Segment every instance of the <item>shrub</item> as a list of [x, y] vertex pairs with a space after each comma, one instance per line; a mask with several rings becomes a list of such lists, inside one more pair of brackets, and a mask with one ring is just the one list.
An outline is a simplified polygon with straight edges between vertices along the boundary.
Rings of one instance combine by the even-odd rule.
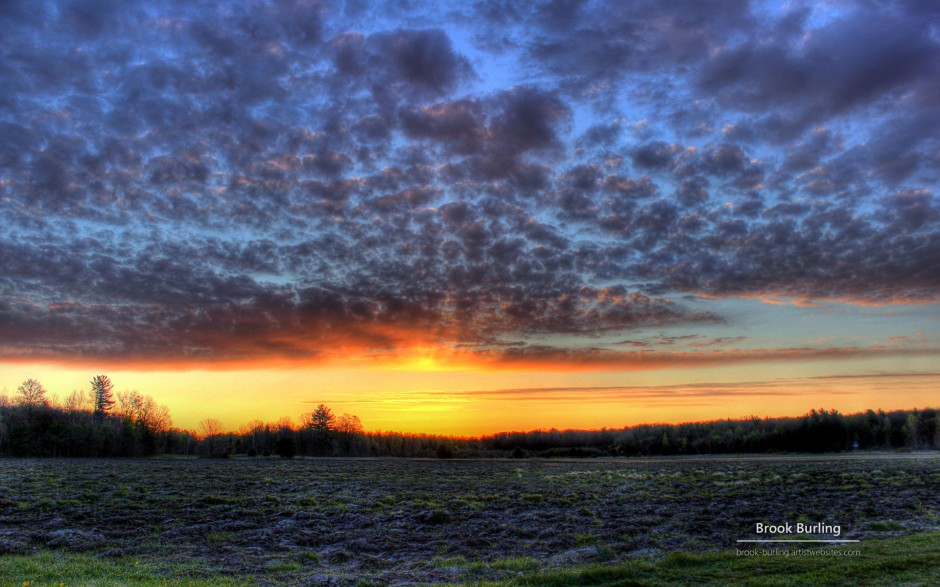
[[275, 451], [280, 457], [288, 459], [292, 458], [296, 455], [297, 449], [295, 440], [291, 437], [283, 437], [278, 439], [275, 445]]

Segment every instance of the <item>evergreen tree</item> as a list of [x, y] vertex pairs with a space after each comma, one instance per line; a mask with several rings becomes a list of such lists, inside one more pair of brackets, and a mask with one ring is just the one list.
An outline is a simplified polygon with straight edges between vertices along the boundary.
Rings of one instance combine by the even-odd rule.
[[97, 416], [102, 416], [109, 413], [115, 402], [113, 398], [113, 384], [107, 375], [97, 375], [91, 380], [92, 392], [94, 399], [95, 410], [94, 411]]
[[331, 433], [334, 429], [335, 417], [333, 414], [331, 409], [321, 403], [310, 415], [308, 425], [313, 429], [320, 432]]
[[327, 454], [332, 450], [333, 439], [335, 428], [335, 418], [331, 409], [321, 403], [314, 411], [304, 416], [304, 422], [305, 426], [310, 432], [312, 436], [312, 447], [315, 454]]

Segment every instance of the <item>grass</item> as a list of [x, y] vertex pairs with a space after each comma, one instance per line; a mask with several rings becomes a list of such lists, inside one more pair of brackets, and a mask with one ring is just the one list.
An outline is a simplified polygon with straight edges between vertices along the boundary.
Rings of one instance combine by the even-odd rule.
[[238, 500], [234, 498], [214, 495], [207, 495], [201, 499], [203, 504], [208, 505], [234, 505], [238, 503]]
[[126, 559], [111, 560], [99, 558], [91, 554], [44, 552], [32, 555], [5, 555], [0, 558], [0, 587], [112, 587], [124, 586], [147, 587], [200, 587], [250, 585], [250, 578], [234, 579], [221, 576], [216, 572], [188, 564], [167, 565]]
[[436, 557], [427, 563], [434, 568], [454, 568], [462, 578], [463, 584], [475, 585], [487, 578], [491, 579], [496, 577], [526, 573], [531, 573], [538, 570], [541, 566], [539, 562], [533, 558], [524, 556], [499, 558], [494, 560], [484, 561], [477, 561], [469, 560], [463, 556], [454, 557]]
[[[881, 540], [872, 540], [836, 549], [845, 552], [859, 550], [859, 556], [741, 556], [732, 551], [705, 553], [677, 552], [654, 561], [638, 560], [612, 565], [593, 565], [542, 572], [532, 572], [539, 564], [528, 557], [507, 558], [485, 563], [468, 561], [462, 557], [449, 560], [439, 559], [436, 566], [456, 565], [465, 568], [469, 577], [491, 570], [520, 572], [524, 574], [502, 582], [470, 582], [481, 587], [567, 587], [574, 586], [617, 587], [653, 587], [675, 585], [731, 585], [768, 587], [794, 585], [839, 586], [857, 585], [874, 586], [928, 586], [940, 584], [940, 533], [933, 532]], [[85, 554], [67, 554], [44, 552], [33, 556], [0, 556], [0, 585], [37, 587], [173, 586], [190, 587], [255, 585], [254, 577], [227, 578], [212, 570], [191, 565], [168, 565], [124, 559], [108, 560]], [[271, 571], [290, 572], [298, 571], [301, 565], [287, 561]]]
[[[433, 462], [390, 460], [121, 460], [0, 460], [0, 509], [8, 526], [0, 551], [38, 553], [27, 556], [0, 555], [0, 586], [45, 585], [294, 585], [319, 582], [325, 575], [349, 583], [433, 584], [439, 580], [479, 586], [488, 581], [511, 581], [497, 585], [738, 584], [930, 584], [938, 568], [915, 561], [926, 546], [897, 541], [913, 531], [940, 531], [939, 469], [929, 458], [848, 459], [694, 460], [529, 463], [520, 471], [517, 462]], [[760, 521], [839, 520], [847, 538], [861, 538], [862, 557], [845, 559], [736, 557], [732, 546]], [[551, 560], [592, 561], [596, 566], [549, 567]], [[894, 480], [903, 479], [904, 491], [897, 491]], [[935, 540], [929, 554], [940, 559]]]
[[235, 533], [231, 532], [221, 531], [209, 533], [207, 537], [208, 542], [213, 543], [220, 543], [233, 542], [237, 537]]
[[[732, 551], [713, 553], [674, 553], [655, 561], [638, 560], [610, 566], [594, 565], [529, 574], [506, 581], [486, 585], [504, 587], [538, 586], [544, 587], [593, 586], [602, 587], [652, 587], [674, 585], [732, 585], [769, 587], [795, 585], [834, 586], [860, 585], [871, 586], [931, 586], [940, 584], [940, 533], [933, 532], [882, 540], [872, 540], [835, 549], [843, 552], [860, 551], [859, 556], [741, 556]], [[814, 546], [805, 549], [820, 550]]]

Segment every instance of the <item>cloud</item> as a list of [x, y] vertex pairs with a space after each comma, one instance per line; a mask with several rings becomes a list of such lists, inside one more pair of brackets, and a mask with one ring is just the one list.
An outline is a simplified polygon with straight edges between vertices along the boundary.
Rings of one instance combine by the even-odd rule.
[[[683, 402], [692, 399], [711, 399], [720, 400], [765, 397], [771, 394], [797, 397], [815, 395], [817, 391], [806, 385], [806, 380], [792, 379], [772, 381], [753, 381], [732, 383], [655, 386], [558, 387], [514, 388], [449, 392], [451, 396], [462, 398], [466, 397], [512, 401], [522, 399], [543, 402], [572, 402], [585, 401], [587, 397], [592, 401], [620, 401], [639, 400], [654, 401], [661, 400]], [[832, 391], [834, 395], [852, 393], [847, 391]]]
[[[154, 360], [321, 360], [335, 352], [393, 353], [419, 345], [472, 349], [497, 362], [635, 365], [628, 354], [582, 350], [602, 336], [665, 347], [644, 329], [732, 324], [732, 318], [682, 298], [763, 298], [808, 307], [834, 300], [873, 305], [937, 302], [940, 289], [939, 158], [936, 9], [921, 3], [763, 7], [742, 2], [563, 2], [521, 6], [499, 3], [344, 7], [306, 1], [225, 5], [155, 1], [132, 5], [109, 2], [6, 3], [0, 17], [0, 81], [7, 90], [0, 95], [0, 290], [7, 357], [145, 357]], [[732, 348], [735, 336], [705, 336], [686, 343]], [[567, 337], [570, 346], [537, 350], [550, 337]]]
[[579, 3], [560, 2], [537, 4], [532, 7], [533, 14], [519, 17], [530, 19], [536, 25], [526, 44], [528, 57], [562, 78], [565, 87], [573, 93], [590, 93], [590, 88], [618, 82], [632, 73], [649, 71], [658, 67], [693, 64], [713, 46], [754, 24], [745, 2], [684, 1], [665, 4], [641, 0], [627, 6], [611, 2]]
[[372, 35], [366, 41], [368, 54], [366, 68], [377, 70], [374, 82], [406, 87], [422, 95], [445, 95], [454, 90], [460, 81], [472, 75], [473, 71], [468, 61], [454, 52], [449, 38], [442, 30], [400, 30]]
[[447, 145], [457, 154], [469, 154], [478, 152], [482, 149], [487, 133], [483, 121], [483, 106], [479, 101], [469, 100], [461, 100], [453, 102], [443, 103], [422, 107], [416, 111], [406, 111], [402, 113], [402, 121], [405, 132], [412, 137], [433, 139]]
[[531, 345], [524, 347], [480, 352], [475, 360], [493, 369], [505, 368], [510, 369], [618, 370], [637, 371], [668, 369], [695, 368], [752, 363], [785, 362], [828, 360], [863, 359], [897, 356], [931, 356], [940, 354], [940, 348], [926, 348], [913, 350], [887, 346], [771, 349], [690, 351], [672, 352], [647, 350], [639, 351], [628, 351], [603, 348], [562, 348], [543, 345]]
[[[908, 87], [917, 93], [932, 85], [926, 76], [935, 71], [938, 46], [925, 33], [929, 26], [918, 9], [903, 13], [882, 9], [867, 10], [860, 7], [848, 11], [845, 16], [816, 28], [803, 28], [803, 37], [787, 35], [769, 43], [750, 42], [735, 46], [725, 46], [713, 52], [702, 72], [700, 83], [703, 88], [716, 93], [721, 100], [734, 101], [735, 105], [747, 109], [787, 106], [796, 125], [803, 125], [871, 103], [898, 88]], [[786, 20], [783, 24], [789, 25], [794, 21]]]

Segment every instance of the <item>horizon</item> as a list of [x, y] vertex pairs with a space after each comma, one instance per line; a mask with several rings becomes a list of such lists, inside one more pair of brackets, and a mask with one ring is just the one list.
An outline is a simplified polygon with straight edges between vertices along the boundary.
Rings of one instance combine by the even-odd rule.
[[192, 429], [211, 416], [234, 430], [252, 420], [297, 419], [318, 404], [359, 416], [366, 429], [478, 435], [516, 429], [616, 429], [642, 422], [788, 416], [823, 407], [843, 413], [931, 405], [940, 383], [940, 198], [939, 15], [925, 4], [778, 2], [606, 2], [477, 3], [251, 2], [237, 5], [149, 0], [130, 4], [51, 1], [0, 10], [0, 213], [0, 386], [10, 392], [31, 376], [62, 397], [107, 373], [118, 391], [137, 390], [168, 406], [178, 427]]
[[[854, 416], [872, 411], [889, 413], [899, 411], [919, 411], [938, 409], [928, 402], [913, 406], [894, 405], [890, 408], [875, 406], [845, 410], [823, 405], [816, 405], [800, 413], [784, 412], [771, 414], [739, 413], [732, 415], [721, 415], [698, 419], [638, 420], [618, 425], [576, 426], [566, 426], [550, 424], [524, 428], [488, 428], [473, 432], [455, 432], [442, 428], [432, 431], [420, 429], [388, 428], [372, 428], [364, 426], [363, 432], [367, 434], [394, 434], [438, 436], [462, 439], [473, 439], [502, 434], [529, 433], [543, 431], [599, 431], [603, 429], [618, 430], [647, 426], [680, 426], [688, 424], [705, 424], [728, 421], [795, 419], [808, 415], [811, 411], [822, 412], [834, 411], [844, 416]], [[332, 410], [336, 403], [326, 402], [304, 402], [309, 408], [295, 414], [284, 414], [270, 418], [255, 418], [233, 424], [221, 421], [211, 413], [205, 412], [201, 419], [188, 425], [181, 425], [174, 418], [171, 428], [200, 436], [199, 428], [202, 421], [211, 418], [222, 424], [225, 434], [241, 434], [240, 430], [252, 424], [279, 425], [287, 419], [295, 431], [303, 427], [301, 417], [313, 411], [316, 405], [322, 404], [331, 409], [335, 416], [346, 414], [354, 415], [358, 418], [360, 414], [346, 410]], [[53, 406], [61, 407], [66, 395], [46, 386], [47, 402], [51, 397]], [[938, 377], [933, 373], [914, 373], [907, 376], [928, 379]], [[4, 385], [0, 391], [15, 401], [15, 394]], [[139, 389], [115, 389], [115, 393], [133, 391], [149, 394]], [[496, 392], [515, 392], [532, 390], [496, 390]], [[623, 388], [612, 387], [608, 391], [623, 391]], [[151, 396], [158, 403], [162, 403], [159, 397]], [[559, 391], [557, 387], [546, 391]], [[850, 376], [852, 380], [861, 376]], [[488, 395], [494, 391], [482, 392]]]

